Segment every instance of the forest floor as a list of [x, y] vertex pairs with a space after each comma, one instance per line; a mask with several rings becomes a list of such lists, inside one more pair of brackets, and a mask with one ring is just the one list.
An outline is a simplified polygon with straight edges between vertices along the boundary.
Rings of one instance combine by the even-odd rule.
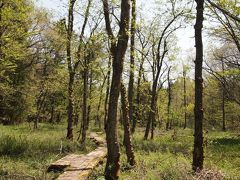
[[[154, 140], [143, 141], [144, 131], [143, 129], [138, 129], [133, 138], [134, 149], [137, 162], [137, 166], [135, 168], [131, 168], [127, 165], [125, 151], [124, 147], [121, 144], [121, 170], [120, 179], [125, 180], [169, 180], [212, 179], [225, 179], [240, 180], [240, 134], [232, 132], [221, 132], [213, 131], [204, 134], [205, 138], [204, 146], [205, 156], [204, 166], [205, 170], [197, 176], [194, 176], [191, 169], [193, 138], [193, 131], [189, 129], [180, 129], [167, 131], [163, 130], [156, 130], [156, 134]], [[103, 174], [105, 166], [104, 165], [97, 168], [89, 179], [104, 179]], [[122, 139], [122, 132], [119, 137]]]
[[[6, 126], [0, 125], [0, 179], [12, 179], [16, 180], [25, 179], [51, 179], [59, 175], [58, 174], [52, 173], [46, 173], [47, 168], [51, 163], [64, 156], [71, 153], [84, 154], [94, 150], [97, 146], [95, 143], [88, 139], [87, 139], [86, 143], [86, 147], [84, 148], [75, 140], [72, 142], [66, 140], [66, 124], [55, 125], [47, 124], [39, 124], [39, 129], [34, 131], [30, 127], [28, 123], [14, 126]], [[74, 133], [77, 139], [77, 132], [78, 128], [74, 128], [76, 129]]]
[[[4, 126], [0, 125], [0, 179], [25, 179], [35, 177], [38, 179], [52, 179], [57, 174], [47, 174], [46, 169], [50, 163], [70, 153], [74, 153], [85, 154], [93, 150], [97, 147], [95, 143], [88, 139], [86, 143], [86, 147], [84, 150], [76, 141], [70, 142], [65, 140], [66, 126], [65, 124], [58, 125], [40, 124], [40, 128], [36, 131], [31, 130], [28, 124], [23, 124], [18, 126]], [[134, 148], [137, 164], [135, 168], [129, 167], [126, 162], [125, 150], [121, 142], [121, 170], [120, 179], [127, 180], [155, 180], [164, 179], [168, 180], [187, 179], [194, 179], [191, 169], [192, 150], [193, 142], [193, 131], [189, 129], [184, 130], [180, 129], [167, 131], [163, 130], [156, 130], [155, 136], [154, 140], [143, 141], [143, 136], [144, 130], [139, 128], [133, 136], [133, 140]], [[221, 179], [221, 175], [226, 179], [240, 179], [240, 135], [233, 132], [225, 132], [209, 131], [205, 136], [205, 158], [204, 167], [206, 168], [204, 176], [211, 175]], [[88, 179], [104, 179], [103, 173], [105, 165], [97, 167]], [[122, 143], [122, 132], [120, 129], [120, 140]], [[77, 127], [74, 135], [77, 136]]]

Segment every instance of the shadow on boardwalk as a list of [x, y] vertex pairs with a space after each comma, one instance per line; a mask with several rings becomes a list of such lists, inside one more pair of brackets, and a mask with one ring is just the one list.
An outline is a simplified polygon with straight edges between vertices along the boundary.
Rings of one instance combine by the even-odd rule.
[[91, 173], [94, 168], [103, 161], [107, 154], [106, 141], [96, 133], [90, 133], [90, 139], [92, 139], [98, 146], [98, 148], [91, 152], [85, 155], [71, 154], [68, 155], [51, 164], [48, 169], [48, 171], [65, 171], [56, 179], [61, 180], [82, 180], [87, 178]]

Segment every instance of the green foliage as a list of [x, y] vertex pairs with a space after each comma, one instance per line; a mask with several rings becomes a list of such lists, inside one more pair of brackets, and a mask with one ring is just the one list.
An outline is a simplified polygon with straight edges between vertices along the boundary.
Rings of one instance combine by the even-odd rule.
[[28, 58], [30, 52], [28, 48], [29, 44], [28, 37], [29, 39], [29, 30], [31, 26], [28, 22], [29, 13], [30, 13], [32, 9], [32, 5], [26, 0], [22, 1], [12, 0], [8, 1], [4, 0], [2, 3], [1, 11], [0, 32], [0, 91], [0, 115], [10, 119], [11, 123], [13, 119], [18, 119], [19, 122], [22, 116], [25, 109], [27, 109], [25, 96], [28, 92], [25, 86], [25, 81], [28, 77], [30, 72], [28, 68], [26, 68], [30, 62], [31, 58]]

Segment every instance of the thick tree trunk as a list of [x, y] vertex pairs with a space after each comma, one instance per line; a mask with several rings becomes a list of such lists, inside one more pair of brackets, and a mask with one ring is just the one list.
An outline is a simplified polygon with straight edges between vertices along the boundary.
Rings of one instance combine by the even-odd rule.
[[194, 138], [194, 142], [193, 159], [192, 167], [194, 171], [202, 170], [203, 166], [203, 161], [204, 157], [203, 152], [203, 103], [202, 105], [203, 99], [203, 82], [202, 73], [203, 51], [202, 35], [203, 21], [204, 20], [203, 16], [204, 0], [195, 0], [197, 4], [197, 12], [195, 28], [195, 36], [196, 50], [195, 71], [195, 107], [194, 111], [195, 119]]
[[134, 110], [133, 102], [134, 92], [134, 79], [135, 61], [135, 35], [136, 17], [136, 0], [131, 0], [132, 2], [132, 10], [131, 27], [131, 34], [130, 51], [130, 73], [128, 89], [128, 93], [129, 111], [129, 116], [130, 122], [136, 121], [135, 117], [133, 116]]
[[130, 128], [129, 115], [129, 107], [127, 99], [126, 90], [123, 83], [121, 83], [121, 97], [122, 109], [123, 117], [124, 135], [124, 143], [126, 151], [127, 158], [128, 162], [131, 166], [134, 166], [136, 162], [135, 163], [135, 158], [132, 145], [131, 136]]
[[[116, 62], [114, 62], [113, 69], [113, 74], [111, 86], [110, 91], [110, 96], [108, 110], [108, 116], [106, 126], [106, 136], [108, 152], [107, 161], [105, 172], [105, 178], [108, 179], [118, 179], [119, 175], [120, 163], [119, 165], [120, 153], [117, 131], [117, 117], [118, 101], [120, 85], [121, 80], [122, 66], [117, 66]], [[117, 61], [117, 58], [116, 60], [113, 61]]]
[[106, 126], [106, 136], [108, 153], [107, 156], [107, 161], [105, 171], [105, 179], [110, 180], [118, 179], [119, 177], [120, 166], [119, 162], [120, 156], [120, 152], [118, 140], [117, 125], [117, 117], [118, 101], [120, 89], [123, 66], [124, 56], [127, 49], [128, 41], [129, 37], [128, 34], [130, 15], [130, 0], [121, 0], [121, 13], [120, 28], [118, 36], [118, 40], [117, 43], [115, 42], [110, 23], [109, 11], [108, 2], [107, 0], [103, 0], [104, 12], [107, 32], [110, 40], [111, 40], [111, 54], [113, 58], [113, 73], [110, 91], [110, 96], [108, 110], [108, 116]]

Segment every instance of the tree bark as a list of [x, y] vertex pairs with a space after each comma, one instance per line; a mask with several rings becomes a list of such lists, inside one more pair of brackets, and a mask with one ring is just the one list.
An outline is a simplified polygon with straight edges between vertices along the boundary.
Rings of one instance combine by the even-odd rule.
[[187, 107], [186, 92], [186, 71], [183, 67], [183, 83], [184, 97], [184, 129], [186, 129], [187, 125]]
[[[141, 57], [140, 67], [138, 72], [137, 85], [137, 90], [136, 94], [137, 92], [136, 99], [136, 106], [137, 108], [135, 110], [135, 116], [136, 116], [134, 120], [133, 121], [132, 130], [131, 130], [133, 134], [135, 131], [135, 129], [137, 124], [137, 120], [141, 119], [139, 111], [140, 111], [139, 107], [141, 102], [140, 101], [140, 88], [141, 82], [143, 71], [143, 70], [144, 59], [145, 61], [143, 53], [142, 54]], [[143, 44], [142, 46], [142, 53], [144, 51], [144, 49]]]
[[67, 139], [72, 140], [73, 140], [73, 127], [74, 109], [73, 92], [74, 77], [73, 73], [70, 73], [69, 76], [68, 93], [68, 120], [67, 135]]
[[151, 94], [151, 104], [149, 113], [148, 118], [148, 120], [144, 136], [144, 140], [147, 140], [148, 138], [149, 133], [150, 131], [151, 126], [152, 128], [151, 135], [151, 139], [153, 139], [154, 127], [155, 119], [154, 121], [155, 117], [156, 107], [157, 89], [157, 83], [158, 82], [154, 81]]
[[224, 65], [223, 59], [221, 63], [222, 63], [222, 70], [224, 81], [223, 80], [222, 91], [222, 130], [225, 131], [226, 131], [226, 127], [225, 114], [225, 92], [226, 94], [225, 89], [225, 81], [224, 74], [225, 70]]
[[89, 76], [87, 58], [89, 57], [85, 57], [84, 63], [83, 78], [83, 106], [82, 119], [82, 123], [81, 138], [81, 142], [82, 144], [85, 143], [86, 137], [87, 128], [88, 118], [88, 101], [87, 103], [88, 99], [88, 82]]
[[166, 130], [167, 130], [171, 129], [171, 125], [172, 126], [170, 117], [171, 111], [171, 102], [172, 100], [171, 87], [170, 75], [171, 67], [169, 67], [168, 72], [168, 101], [167, 112], [167, 116], [168, 120], [167, 118]]
[[129, 115], [129, 107], [127, 99], [126, 90], [123, 83], [121, 83], [121, 95], [122, 111], [123, 117], [124, 135], [124, 143], [126, 151], [127, 159], [128, 163], [132, 166], [134, 166], [136, 164], [133, 149], [131, 138], [130, 126]]
[[204, 17], [203, 19], [204, 0], [195, 0], [197, 5], [197, 12], [195, 28], [195, 38], [196, 50], [195, 71], [195, 103], [194, 114], [195, 118], [194, 137], [194, 141], [193, 160], [192, 167], [195, 172], [198, 171], [202, 170], [204, 157], [203, 153], [203, 103], [202, 105], [203, 99], [203, 83], [202, 72], [203, 52], [202, 33], [203, 23]]
[[145, 140], [149, 139], [148, 138], [149, 133], [151, 125], [152, 125], [151, 138], [152, 140], [154, 135], [155, 122], [156, 114], [157, 96], [158, 95], [157, 92], [158, 83], [162, 66], [163, 60], [164, 59], [167, 52], [168, 52], [167, 47], [167, 43], [165, 38], [164, 43], [164, 50], [162, 56], [160, 56], [160, 49], [161, 43], [163, 36], [162, 36], [159, 41], [158, 50], [159, 48], [157, 55], [157, 62], [156, 77], [154, 74], [156, 73], [153, 73], [153, 82], [151, 96], [151, 104], [149, 114], [149, 116], [145, 132], [144, 139]]
[[68, 16], [67, 34], [67, 41], [66, 45], [68, 69], [69, 75], [68, 94], [68, 122], [67, 135], [67, 139], [73, 140], [73, 130], [74, 110], [73, 91], [73, 89], [76, 69], [77, 69], [80, 63], [81, 59], [80, 57], [84, 34], [88, 19], [89, 15], [90, 8], [91, 6], [92, 0], [88, 0], [88, 4], [86, 9], [84, 21], [81, 31], [78, 49], [77, 52], [77, 61], [75, 64], [72, 59], [71, 47], [73, 30], [73, 26], [74, 18], [73, 11], [76, 0], [70, 0]]
[[110, 89], [110, 84], [111, 68], [111, 57], [110, 55], [108, 65], [107, 80], [107, 84], [106, 93], [104, 107], [104, 129], [106, 129], [106, 125], [108, 112], [108, 104]]
[[[136, 15], [136, 0], [131, 0], [132, 2], [132, 9], [131, 26], [131, 31], [130, 54], [130, 73], [128, 89], [128, 93], [129, 111], [129, 118], [131, 123], [135, 124], [136, 118], [135, 119], [133, 115], [134, 111], [133, 101], [134, 93], [134, 79], [135, 61], [135, 37]], [[133, 129], [132, 131], [134, 131]]]
[[73, 23], [74, 19], [73, 12], [74, 5], [76, 1], [77, 0], [70, 0], [68, 16], [67, 36], [67, 40], [66, 49], [67, 54], [68, 70], [69, 74], [68, 93], [68, 120], [67, 135], [67, 139], [73, 140], [73, 119], [74, 115], [73, 114], [74, 110], [73, 93], [74, 78], [75, 74], [73, 69], [71, 51], [71, 45], [73, 29]]
[[120, 156], [120, 152], [118, 140], [117, 127], [117, 115], [118, 101], [120, 89], [122, 73], [123, 69], [123, 64], [125, 53], [127, 49], [128, 41], [129, 37], [128, 34], [130, 15], [130, 0], [121, 0], [121, 13], [120, 28], [118, 36], [118, 40], [116, 43], [111, 27], [109, 13], [109, 9], [108, 0], [103, 0], [104, 13], [107, 33], [109, 38], [111, 42], [111, 54], [113, 58], [113, 73], [110, 91], [110, 94], [108, 110], [108, 116], [106, 126], [106, 136], [108, 153], [107, 156], [107, 161], [105, 171], [105, 178], [109, 180], [114, 179], [118, 179], [119, 177], [120, 164], [119, 163]]
[[100, 130], [101, 129], [101, 125], [100, 114], [100, 110], [102, 102], [103, 97], [103, 93], [104, 87], [107, 77], [108, 76], [104, 76], [103, 82], [101, 86], [100, 92], [100, 96], [98, 105], [97, 110], [97, 116], [95, 122], [95, 126], [99, 125], [98, 126]]

